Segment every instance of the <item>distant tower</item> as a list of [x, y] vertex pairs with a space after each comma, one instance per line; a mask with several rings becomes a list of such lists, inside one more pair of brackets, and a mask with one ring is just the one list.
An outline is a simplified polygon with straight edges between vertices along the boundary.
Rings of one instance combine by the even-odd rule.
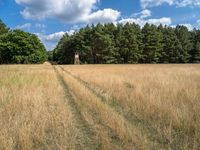
[[74, 64], [77, 65], [81, 64], [80, 63], [79, 54], [77, 51], [75, 54]]

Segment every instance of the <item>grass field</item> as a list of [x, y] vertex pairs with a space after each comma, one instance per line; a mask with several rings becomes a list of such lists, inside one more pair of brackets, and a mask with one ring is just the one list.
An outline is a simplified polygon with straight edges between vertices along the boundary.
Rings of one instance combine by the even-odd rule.
[[47, 63], [42, 65], [20, 65], [0, 66], [0, 149], [10, 150], [49, 149], [58, 149], [62, 150], [69, 149], [86, 149], [90, 150], [97, 149], [129, 150], [140, 149], [195, 149], [199, 149], [200, 143], [200, 65], [141, 65], [101, 65], [53, 66]]

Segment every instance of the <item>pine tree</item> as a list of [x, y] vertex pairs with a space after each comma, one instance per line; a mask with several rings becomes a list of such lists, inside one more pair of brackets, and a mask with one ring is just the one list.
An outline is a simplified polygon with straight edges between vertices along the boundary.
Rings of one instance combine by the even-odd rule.
[[124, 33], [127, 35], [125, 35], [128, 40], [127, 47], [129, 50], [129, 54], [128, 54], [129, 56], [128, 63], [138, 63], [141, 58], [142, 53], [141, 44], [142, 40], [141, 35], [141, 31], [139, 26], [133, 23], [131, 24], [129, 24], [125, 25], [125, 29], [127, 30], [127, 33]]
[[122, 29], [120, 35], [118, 39], [120, 50], [120, 56], [124, 64], [125, 63], [130, 63], [136, 61], [133, 59], [138, 59], [134, 57], [137, 57], [136, 54], [138, 50], [137, 40], [136, 39], [136, 35], [134, 33], [134, 29], [131, 24], [128, 23], [123, 26], [123, 31]]
[[104, 50], [103, 51], [103, 57], [104, 63], [109, 64], [117, 64], [120, 56], [119, 52], [116, 46], [117, 29], [117, 27], [112, 23], [107, 23], [109, 24], [105, 24], [104, 27], [103, 31], [107, 38], [108, 44], [106, 49]]
[[121, 24], [115, 25], [111, 23], [105, 25], [100, 24], [89, 26], [81, 29], [73, 35], [66, 35], [61, 39], [53, 53], [53, 58], [60, 63], [73, 63], [74, 54], [77, 50], [80, 54], [81, 62], [84, 63], [90, 63], [94, 64], [99, 63], [176, 63], [199, 62], [199, 44], [196, 42], [200, 42], [200, 34], [199, 30], [189, 32], [187, 28], [183, 26], [177, 26], [175, 29], [168, 26], [158, 26], [147, 24], [141, 30], [140, 26], [133, 23]]
[[62, 64], [73, 64], [74, 60], [74, 52], [75, 54], [74, 47], [72, 37], [67, 34], [65, 34], [61, 39], [56, 47], [53, 52], [53, 57], [54, 61], [57, 61], [57, 63]]
[[163, 50], [161, 54], [162, 56], [162, 61], [160, 62], [165, 63], [178, 63], [179, 61], [180, 54], [181, 48], [182, 50], [181, 44], [177, 37], [173, 28], [169, 27], [166, 26], [163, 30]]
[[200, 44], [199, 46], [200, 42], [200, 30], [196, 30], [196, 29], [192, 32], [191, 33], [191, 40], [193, 44], [193, 47], [190, 53], [191, 57], [190, 62], [193, 63], [199, 63], [200, 61]]
[[190, 34], [187, 28], [188, 27], [178, 25], [175, 30], [175, 32], [177, 36], [177, 37], [181, 44], [181, 48], [179, 52], [180, 53], [179, 58], [179, 62], [182, 63], [188, 63], [190, 59], [190, 54], [189, 54], [192, 49], [192, 44], [190, 40]]
[[195, 63], [200, 63], [200, 42], [197, 42], [195, 45], [194, 53], [193, 54], [193, 58], [192, 62]]
[[144, 48], [143, 52], [144, 56], [144, 62], [147, 63], [158, 63], [159, 61], [161, 48], [162, 46], [160, 35], [161, 36], [157, 29], [158, 28], [154, 25], [149, 25], [148, 23], [146, 24], [145, 25], [142, 30], [143, 36], [143, 40]]

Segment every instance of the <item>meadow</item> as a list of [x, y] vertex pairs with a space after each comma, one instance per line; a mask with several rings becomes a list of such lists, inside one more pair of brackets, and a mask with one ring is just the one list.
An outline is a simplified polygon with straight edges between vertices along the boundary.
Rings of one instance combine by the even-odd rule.
[[196, 64], [152, 65], [57, 65], [53, 66], [47, 63], [40, 65], [4, 65], [0, 66], [0, 149], [11, 150], [15, 149], [19, 150], [38, 149], [106, 149], [120, 150], [149, 149], [199, 149], [200, 145], [200, 65]]

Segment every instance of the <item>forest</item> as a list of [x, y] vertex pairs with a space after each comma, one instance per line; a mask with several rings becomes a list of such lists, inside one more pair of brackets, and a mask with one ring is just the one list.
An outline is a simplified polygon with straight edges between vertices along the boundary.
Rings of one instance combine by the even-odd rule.
[[107, 23], [109, 24], [100, 24], [88, 26], [79, 30], [72, 35], [65, 34], [59, 42], [54, 50], [53, 50], [51, 59], [61, 64], [74, 64], [74, 53], [77, 52], [80, 54], [81, 64], [126, 64], [149, 63], [153, 64], [156, 63], [200, 63], [200, 30], [194, 29], [193, 31], [189, 31], [185, 26], [178, 25], [173, 28], [169, 26], [162, 26], [164, 25], [156, 26], [148, 23], [141, 27], [135, 23], [119, 24]]
[[45, 47], [36, 35], [18, 29], [16, 30], [10, 30], [0, 19], [0, 64], [27, 64], [42, 63], [49, 59], [49, 61], [53, 61], [59, 64], [74, 64], [74, 55], [77, 51], [80, 56], [81, 64], [138, 64], [147, 63], [151, 64], [160, 63], [200, 63], [200, 30], [196, 29], [190, 31], [184, 26], [178, 25], [175, 27], [165, 26], [161, 25], [157, 26], [147, 23], [142, 27], [134, 23], [118, 24], [116, 25], [112, 23], [87, 26], [77, 31], [72, 35], [68, 35], [67, 33], [62, 37], [53, 51], [46, 51]]
[[47, 59], [47, 54], [46, 50], [44, 46], [36, 35], [22, 31], [23, 30], [10, 30], [0, 19], [0, 64], [37, 64], [44, 63]]

